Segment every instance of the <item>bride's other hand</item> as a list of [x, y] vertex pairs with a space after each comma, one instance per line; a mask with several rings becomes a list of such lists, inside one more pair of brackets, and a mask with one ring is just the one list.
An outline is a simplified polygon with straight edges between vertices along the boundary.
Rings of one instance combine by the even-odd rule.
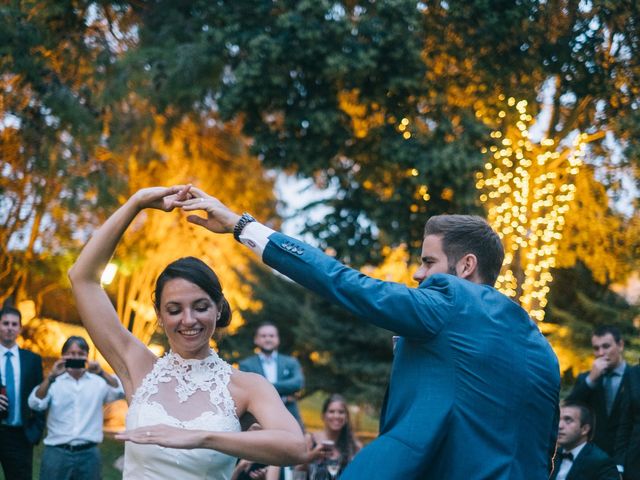
[[134, 193], [131, 199], [140, 210], [147, 208], [157, 209], [168, 212], [179, 206], [178, 203], [194, 197], [190, 190], [192, 185], [178, 185], [170, 187], [154, 187], [144, 188]]
[[154, 444], [165, 447], [187, 449], [196, 448], [200, 447], [202, 440], [202, 436], [199, 431], [185, 429], [163, 425], [152, 425], [154, 426], [140, 427], [132, 430], [128, 430], [115, 435], [116, 439], [125, 441], [129, 441], [140, 444]]

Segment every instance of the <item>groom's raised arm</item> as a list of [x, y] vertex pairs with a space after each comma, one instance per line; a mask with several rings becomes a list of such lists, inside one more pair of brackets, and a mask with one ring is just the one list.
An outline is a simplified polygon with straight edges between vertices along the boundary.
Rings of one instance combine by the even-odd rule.
[[356, 315], [376, 325], [408, 337], [429, 337], [438, 333], [446, 316], [444, 311], [454, 303], [454, 290], [445, 278], [435, 278], [427, 283], [426, 288], [415, 289], [399, 283], [377, 280], [346, 266], [319, 250], [305, 243], [270, 229], [256, 222], [250, 222], [239, 236], [240, 241], [262, 257], [263, 262], [303, 286], [342, 306]]
[[455, 288], [446, 276], [436, 275], [427, 280], [420, 289], [410, 288], [402, 284], [374, 279], [346, 266], [314, 247], [275, 231], [257, 222], [247, 214], [241, 216], [233, 212], [217, 199], [192, 186], [193, 198], [180, 203], [184, 211], [205, 211], [207, 218], [194, 215], [187, 217], [190, 222], [204, 227], [215, 233], [233, 233], [237, 240], [250, 248], [268, 265], [303, 286], [342, 306], [356, 315], [378, 326], [408, 337], [426, 338], [437, 334], [450, 314], [455, 301]]

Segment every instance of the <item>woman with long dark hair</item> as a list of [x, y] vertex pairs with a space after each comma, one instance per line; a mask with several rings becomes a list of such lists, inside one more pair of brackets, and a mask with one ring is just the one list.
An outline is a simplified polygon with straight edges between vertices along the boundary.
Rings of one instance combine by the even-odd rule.
[[[157, 279], [154, 301], [159, 325], [164, 331], [172, 350], [160, 359], [122, 325], [110, 300], [100, 285], [100, 275], [128, 226], [139, 212], [148, 208], [171, 211], [178, 201], [190, 198], [189, 186], [147, 188], [138, 191], [106, 221], [85, 246], [69, 274], [81, 319], [97, 347], [121, 379], [130, 408], [127, 417], [127, 432], [118, 436], [125, 441], [124, 479], [149, 478], [175, 480], [205, 479], [228, 480], [238, 457], [270, 465], [299, 463], [306, 458], [304, 439], [299, 425], [285, 407], [273, 386], [261, 376], [236, 370], [222, 360], [209, 344], [215, 329], [229, 325], [231, 312], [217, 276], [204, 262], [192, 257], [182, 258], [170, 264]], [[248, 411], [262, 425], [262, 430], [241, 432], [238, 418]]]
[[[338, 476], [362, 447], [353, 432], [347, 402], [341, 394], [331, 394], [323, 404], [322, 410], [323, 430], [306, 434], [310, 462], [306, 465], [311, 479], [319, 478], [335, 478], [336, 472]], [[327, 476], [329, 472], [333, 477]]]

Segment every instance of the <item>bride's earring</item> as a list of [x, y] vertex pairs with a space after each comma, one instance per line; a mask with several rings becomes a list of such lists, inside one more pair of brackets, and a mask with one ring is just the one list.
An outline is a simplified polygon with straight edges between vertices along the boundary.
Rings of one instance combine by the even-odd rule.
[[221, 312], [219, 311], [217, 314], [216, 320], [220, 320], [221, 316]]

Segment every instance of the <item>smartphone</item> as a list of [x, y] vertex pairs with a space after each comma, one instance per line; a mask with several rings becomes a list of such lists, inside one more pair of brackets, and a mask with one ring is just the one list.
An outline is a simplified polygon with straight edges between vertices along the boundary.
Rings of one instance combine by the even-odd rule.
[[70, 358], [65, 360], [65, 368], [77, 369], [86, 368], [86, 361], [85, 359], [77, 358]]

